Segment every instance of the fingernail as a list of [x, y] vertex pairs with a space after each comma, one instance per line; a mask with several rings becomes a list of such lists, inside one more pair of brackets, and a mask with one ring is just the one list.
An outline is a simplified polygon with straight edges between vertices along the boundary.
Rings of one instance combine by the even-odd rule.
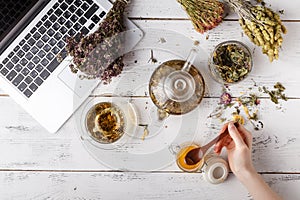
[[235, 129], [235, 125], [233, 123], [229, 123], [228, 128], [231, 129]]
[[218, 153], [219, 152], [217, 148], [214, 148], [214, 151], [217, 155]]
[[216, 153], [217, 149], [217, 146], [214, 146], [214, 150]]
[[232, 123], [228, 124], [228, 129], [232, 130], [232, 131], [236, 130], [236, 126]]

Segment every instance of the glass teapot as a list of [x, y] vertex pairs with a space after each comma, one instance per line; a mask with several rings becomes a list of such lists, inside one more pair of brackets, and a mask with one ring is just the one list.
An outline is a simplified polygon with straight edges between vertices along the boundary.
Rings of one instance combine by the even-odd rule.
[[198, 52], [194, 47], [190, 52], [188, 57], [185, 61], [183, 60], [170, 60], [165, 62], [158, 66], [151, 76], [149, 84], [149, 91], [151, 99], [158, 108], [159, 118], [163, 119], [170, 114], [179, 115], [187, 113], [191, 111], [197, 107], [200, 103], [204, 95], [205, 87], [204, 79], [201, 74], [193, 64], [193, 62]]

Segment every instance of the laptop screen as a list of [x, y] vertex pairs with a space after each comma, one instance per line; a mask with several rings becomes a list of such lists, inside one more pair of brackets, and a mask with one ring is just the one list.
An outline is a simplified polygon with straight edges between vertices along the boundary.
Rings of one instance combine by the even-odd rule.
[[0, 9], [0, 43], [5, 37], [13, 28], [26, 14], [38, 1], [39, 0], [0, 0], [1, 4]]

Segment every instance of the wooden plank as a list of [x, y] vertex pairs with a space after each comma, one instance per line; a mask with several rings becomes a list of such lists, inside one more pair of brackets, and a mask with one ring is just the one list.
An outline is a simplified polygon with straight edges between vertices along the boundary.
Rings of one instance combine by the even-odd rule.
[[[132, 169], [139, 170], [150, 169], [142, 165], [131, 166], [130, 164], [135, 163], [135, 154], [143, 154], [151, 157], [148, 159], [154, 162], [152, 170], [163, 170], [180, 171], [175, 163], [175, 155], [169, 152], [170, 147], [175, 147], [185, 142], [190, 142], [194, 141], [203, 144], [215, 135], [219, 129], [212, 129], [220, 124], [218, 120], [213, 120], [206, 118], [217, 105], [219, 100], [211, 98], [205, 98], [196, 110], [183, 116], [170, 116], [160, 127], [159, 131], [150, 131], [149, 139], [142, 140], [143, 129], [139, 128], [134, 139], [121, 148], [108, 151], [104, 149], [105, 155], [114, 155], [121, 158], [117, 164], [113, 161], [103, 157], [99, 158], [100, 162], [98, 162], [91, 156], [83, 146], [79, 135], [77, 131], [76, 117], [82, 113], [77, 113], [73, 118], [69, 120], [57, 134], [49, 134], [23, 110], [18, 106], [8, 97], [0, 97], [0, 111], [6, 115], [0, 115], [0, 152], [7, 152], [0, 155], [0, 169], [64, 170], [101, 170]], [[292, 100], [282, 103], [282, 108], [278, 110], [275, 105], [268, 100], [263, 99], [261, 103], [260, 113], [259, 115], [264, 124], [264, 129], [254, 132], [249, 123], [247, 126], [254, 134], [253, 157], [254, 165], [259, 172], [300, 172], [299, 163], [300, 147], [299, 143], [300, 139], [299, 133], [300, 125], [296, 116], [299, 114], [300, 100]], [[151, 122], [151, 111], [155, 113], [155, 109], [149, 98], [134, 98], [133, 102], [136, 107], [140, 123], [147, 124]], [[166, 160], [155, 160], [155, 155], [162, 150], [166, 153]], [[103, 153], [103, 149], [98, 152]]]
[[[217, 44], [223, 41], [230, 40], [238, 40], [246, 44], [254, 53], [254, 65], [253, 70], [248, 79], [238, 84], [231, 87], [231, 90], [234, 95], [239, 95], [240, 92], [245, 91], [254, 85], [252, 79], [260, 86], [272, 87], [278, 81], [282, 82], [287, 89], [286, 92], [288, 97], [300, 97], [300, 90], [298, 89], [300, 84], [300, 79], [298, 78], [299, 70], [298, 66], [300, 62], [298, 58], [300, 53], [300, 45], [293, 45], [300, 42], [300, 23], [285, 23], [290, 31], [285, 37], [279, 60], [272, 63], [269, 62], [267, 56], [262, 54], [260, 48], [253, 45], [246, 36], [242, 35], [242, 31], [237, 22], [225, 22], [215, 29], [203, 35], [194, 31], [192, 26], [189, 21], [180, 21], [158, 20], [154, 21], [136, 20], [135, 23], [143, 29], [146, 35], [155, 29], [159, 29], [160, 34], [154, 35], [153, 34], [141, 41], [140, 47], [146, 48], [143, 50], [139, 49], [128, 54], [125, 61], [127, 67], [124, 68], [124, 72], [118, 77], [113, 79], [112, 83], [108, 85], [102, 85], [96, 90], [94, 94], [114, 93], [115, 95], [144, 96], [148, 96], [148, 82], [154, 69], [161, 63], [167, 60], [180, 57], [182, 60], [187, 56], [189, 49], [183, 40], [191, 42], [198, 39], [202, 50], [195, 62], [195, 64], [201, 72], [205, 80], [207, 88], [206, 95], [213, 97], [220, 96], [221, 91], [221, 85], [215, 82], [211, 77], [208, 70], [207, 63], [209, 56]], [[158, 62], [154, 64], [149, 63], [150, 53], [150, 49], [153, 49], [154, 55]], [[162, 43], [160, 38], [164, 38], [166, 42]], [[6, 93], [0, 90], [0, 95]]]
[[[216, 45], [223, 41], [230, 40], [237, 40], [244, 43], [253, 51], [254, 65], [252, 72], [246, 80], [235, 85], [231, 86], [231, 91], [234, 95], [238, 95], [242, 92], [246, 91], [254, 85], [253, 79], [259, 86], [266, 86], [270, 88], [278, 81], [282, 82], [286, 88], [287, 97], [300, 97], [300, 90], [298, 90], [300, 83], [300, 79], [298, 79], [297, 67], [300, 63], [298, 56], [300, 52], [300, 46], [294, 45], [295, 41], [300, 41], [300, 23], [286, 23], [288, 29], [293, 30], [285, 36], [284, 41], [279, 60], [272, 63], [269, 62], [267, 56], [262, 54], [260, 47], [256, 47], [251, 43], [247, 37], [242, 34], [242, 31], [237, 22], [225, 22], [220, 26], [204, 35], [200, 35], [194, 31], [192, 25], [187, 21], [134, 21], [144, 30], [146, 34], [153, 29], [151, 28], [164, 29], [166, 33], [161, 33], [149, 38], [145, 37], [145, 42], [143, 41], [143, 46], [149, 48], [142, 51], [134, 51], [126, 57], [127, 66], [119, 78], [115, 78], [110, 85], [103, 85], [96, 90], [94, 94], [113, 93], [119, 95], [132, 95], [143, 96], [148, 94], [148, 82], [154, 69], [161, 63], [170, 59], [174, 59], [174, 53], [180, 50], [185, 53], [181, 59], [185, 58], [189, 50], [187, 49], [183, 41], [178, 41], [177, 49], [172, 49], [168, 45], [168, 41], [173, 41], [174, 35], [182, 40], [184, 37], [187, 41], [192, 40], [196, 40], [200, 41], [201, 53], [196, 59], [195, 64], [203, 75], [207, 86], [206, 95], [214, 97], [220, 96], [221, 91], [221, 85], [216, 82], [211, 78], [207, 65], [208, 58]], [[150, 53], [150, 49], [153, 49], [154, 55], [159, 62], [155, 64], [149, 63]], [[164, 52], [156, 46], [162, 46], [159, 41], [163, 37], [166, 41], [163, 48], [171, 52]]]
[[[129, 17], [136, 18], [170, 18], [175, 19], [182, 18], [187, 19], [187, 16], [185, 12], [181, 7], [179, 3], [175, 0], [166, 0], [162, 1], [158, 0], [133, 0], [127, 10]], [[298, 7], [298, 1], [292, 1], [287, 4], [283, 1], [279, 1], [265, 0], [267, 6], [272, 8], [276, 13], [280, 10], [284, 10], [284, 15], [281, 15], [282, 19], [295, 20], [300, 20], [300, 15], [296, 8]], [[226, 9], [226, 13], [230, 14], [224, 19], [237, 19], [237, 15], [228, 9]]]
[[[0, 196], [4, 199], [34, 199], [55, 199], [59, 200], [64, 199], [79, 199], [83, 200], [90, 199], [125, 199], [158, 199], [215, 199], [231, 199], [236, 200], [241, 199], [252, 199], [247, 191], [231, 173], [228, 178], [224, 183], [217, 185], [213, 185], [206, 182], [201, 173], [120, 173], [96, 173], [92, 172], [80, 173], [75, 172], [71, 173], [59, 172], [0, 172], [0, 187], [1, 185]], [[277, 175], [272, 174], [268, 175], [263, 175], [264, 179], [270, 184], [271, 188], [287, 200], [291, 200], [298, 199], [299, 195], [300, 175], [292, 174]]]

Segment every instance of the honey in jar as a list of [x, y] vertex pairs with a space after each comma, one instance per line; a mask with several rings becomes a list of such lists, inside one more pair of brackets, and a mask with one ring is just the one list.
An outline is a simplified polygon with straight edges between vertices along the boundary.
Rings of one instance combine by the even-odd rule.
[[188, 152], [194, 149], [199, 147], [199, 145], [195, 144], [190, 144], [192, 145], [185, 146], [178, 152], [177, 157], [177, 163], [178, 167], [184, 171], [189, 172], [194, 172], [198, 170], [198, 169], [202, 167], [203, 163], [203, 159], [198, 162], [198, 163], [190, 165], [186, 163], [186, 162], [185, 158]]

